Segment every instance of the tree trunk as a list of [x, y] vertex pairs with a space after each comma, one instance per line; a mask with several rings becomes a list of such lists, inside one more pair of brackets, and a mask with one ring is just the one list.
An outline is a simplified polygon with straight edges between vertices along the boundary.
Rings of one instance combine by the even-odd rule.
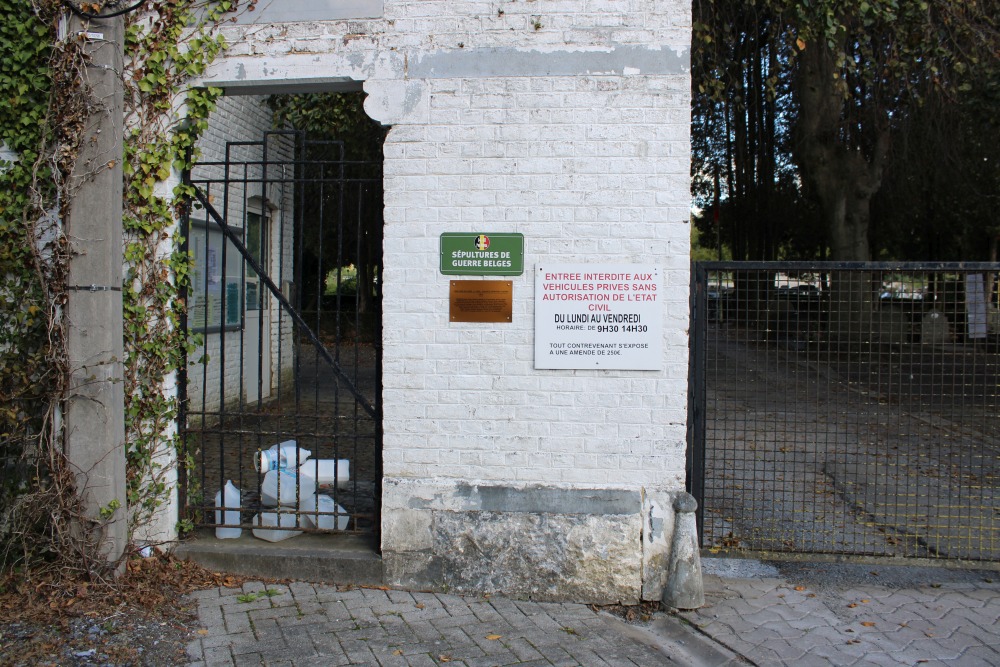
[[[870, 205], [872, 197], [880, 188], [889, 139], [887, 120], [876, 109], [862, 115], [869, 121], [858, 127], [845, 128], [843, 119], [848, 116], [841, 79], [837, 78], [833, 55], [825, 43], [813, 43], [800, 55], [797, 72], [799, 114], [796, 130], [797, 152], [803, 175], [815, 189], [826, 225], [830, 259], [836, 261], [869, 261], [871, 257], [869, 241]], [[869, 274], [838, 272], [831, 277], [829, 309], [829, 334], [833, 342], [842, 346], [872, 339], [874, 298]]]
[[887, 119], [880, 117], [884, 112], [872, 111], [869, 122], [860, 131], [869, 139], [867, 148], [846, 142], [842, 120], [845, 115], [845, 97], [835, 71], [833, 56], [826, 44], [818, 43], [809, 46], [800, 54], [797, 72], [799, 114], [796, 126], [796, 151], [803, 176], [815, 188], [827, 227], [831, 259], [842, 261], [870, 261], [870, 250], [868, 238], [871, 198], [880, 188], [889, 139]]
[[818, 194], [827, 227], [830, 250], [830, 259], [836, 261], [868, 261], [871, 257], [868, 234], [870, 222], [871, 195], [852, 185], [857, 178], [864, 178], [863, 174], [855, 173], [853, 179], [849, 169], [851, 165], [845, 165], [845, 172], [840, 174], [824, 174], [813, 181]]

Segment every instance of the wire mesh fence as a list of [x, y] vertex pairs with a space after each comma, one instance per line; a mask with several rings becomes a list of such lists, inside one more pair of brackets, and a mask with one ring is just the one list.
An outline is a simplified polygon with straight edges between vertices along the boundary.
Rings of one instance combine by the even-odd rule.
[[1000, 388], [1000, 317], [998, 313], [998, 264], [890, 264], [696, 263], [692, 299], [692, 377], [689, 487], [698, 500], [702, 545], [714, 551], [796, 552], [1000, 561]]

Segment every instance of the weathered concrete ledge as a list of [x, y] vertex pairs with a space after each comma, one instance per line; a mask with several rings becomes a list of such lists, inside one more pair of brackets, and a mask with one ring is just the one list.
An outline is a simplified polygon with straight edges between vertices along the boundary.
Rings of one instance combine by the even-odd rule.
[[538, 485], [471, 484], [465, 481], [385, 479], [383, 486], [383, 554], [386, 583], [404, 588], [494, 594], [538, 600], [633, 604], [642, 600], [660, 597], [666, 578], [673, 527], [673, 492], [638, 489], [574, 488]]
[[218, 540], [208, 531], [178, 545], [174, 552], [180, 558], [194, 561], [211, 570], [243, 575], [282, 579], [286, 578], [317, 582], [362, 585], [383, 585], [383, 563], [370, 536], [340, 535], [300, 535], [281, 542], [272, 543], [254, 538], [245, 530], [243, 536], [237, 539]]

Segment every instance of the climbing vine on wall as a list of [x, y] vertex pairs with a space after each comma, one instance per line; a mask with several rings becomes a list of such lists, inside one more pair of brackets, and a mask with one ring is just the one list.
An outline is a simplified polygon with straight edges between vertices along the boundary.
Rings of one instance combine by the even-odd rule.
[[225, 46], [223, 39], [211, 31], [226, 13], [234, 10], [237, 3], [225, 0], [205, 5], [189, 1], [149, 3], [152, 11], [134, 17], [128, 22], [126, 38], [125, 186], [124, 255], [127, 271], [123, 287], [125, 348], [126, 435], [128, 468], [128, 498], [132, 527], [144, 525], [165, 500], [171, 475], [172, 457], [167, 449], [177, 444], [172, 430], [177, 413], [176, 399], [162, 389], [183, 361], [185, 346], [190, 350], [196, 341], [186, 339], [178, 320], [183, 304], [178, 301], [179, 287], [188, 279], [189, 257], [182, 251], [174, 222], [186, 195], [183, 183], [170, 184], [172, 175], [195, 159], [194, 146], [221, 91], [213, 88], [190, 88], [187, 82], [200, 75]]
[[[58, 359], [52, 358], [52, 350], [60, 345], [57, 332], [52, 331], [51, 323], [56, 305], [45, 287], [61, 262], [51, 255], [48, 262], [40, 262], [37, 238], [56, 193], [51, 181], [51, 162], [41, 158], [52, 139], [47, 120], [52, 73], [49, 67], [53, 41], [50, 15], [19, 0], [0, 0], [0, 99], [0, 212], [0, 507], [14, 508], [14, 498], [29, 490], [24, 481], [30, 471], [26, 454], [33, 451], [47, 428], [49, 398], [58, 393]], [[6, 513], [0, 526], [2, 536], [10, 532], [11, 522]]]
[[[66, 394], [68, 372], [62, 311], [69, 244], [60, 226], [74, 194], [68, 185], [88, 114], [101, 107], [85, 84], [86, 57], [76, 37], [58, 34], [67, 12], [63, 0], [0, 0], [0, 204], [0, 566], [80, 557], [61, 542], [81, 505], [61, 455], [60, 408]], [[175, 441], [176, 401], [168, 389], [186, 348], [195, 344], [176, 326], [184, 305], [178, 296], [189, 272], [190, 260], [181, 250], [175, 223], [186, 192], [174, 175], [197, 157], [194, 146], [221, 91], [189, 85], [226, 46], [214, 28], [238, 8], [238, 0], [148, 0], [126, 16], [124, 87], [124, 282], [123, 286], [125, 414], [130, 535], [143, 527], [168, 498]], [[85, 3], [86, 12], [101, 12], [104, 2]]]

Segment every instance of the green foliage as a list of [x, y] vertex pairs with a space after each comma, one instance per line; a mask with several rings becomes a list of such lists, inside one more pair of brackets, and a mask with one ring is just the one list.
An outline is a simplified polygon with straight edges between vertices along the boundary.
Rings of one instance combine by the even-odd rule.
[[338, 294], [345, 295], [357, 295], [357, 269], [352, 264], [345, 267], [339, 267], [330, 271], [326, 276], [324, 288], [324, 295], [331, 296]]
[[370, 161], [380, 159], [386, 130], [380, 124], [368, 117], [363, 108], [364, 95], [359, 93], [325, 93], [321, 94], [277, 95], [268, 98], [268, 104], [274, 113], [274, 127], [290, 126], [307, 132], [311, 139], [344, 141], [346, 160]]
[[110, 520], [114, 515], [117, 510], [121, 508], [121, 503], [117, 499], [113, 500], [105, 506], [100, 508], [99, 513], [101, 518], [105, 520]]
[[274, 589], [266, 589], [260, 592], [243, 594], [237, 596], [237, 601], [241, 603], [251, 603], [261, 599], [269, 598], [278, 596], [282, 594], [281, 592]]
[[[75, 549], [60, 549], [54, 540], [66, 532], [52, 524], [73, 514], [74, 477], [60, 466], [58, 422], [53, 416], [66, 396], [68, 371], [60, 310], [66, 295], [67, 242], [58, 223], [73, 198], [66, 177], [73, 168], [92, 100], [80, 77], [83, 57], [75, 40], [55, 42], [55, 28], [63, 8], [57, 0], [0, 0], [0, 140], [17, 158], [0, 166], [0, 509], [5, 533], [0, 534], [0, 563], [36, 558], [79, 555]], [[213, 30], [237, 4], [234, 0], [151, 0], [140, 13], [129, 14], [126, 21], [124, 200], [123, 238], [126, 274], [123, 286], [128, 517], [133, 530], [164, 502], [168, 489], [165, 475], [177, 407], [176, 400], [164, 394], [165, 384], [197, 340], [185, 338], [177, 323], [185, 305], [177, 298], [192, 266], [173, 230], [184, 188], [167, 189], [163, 183], [195, 159], [194, 146], [221, 91], [187, 87], [191, 77], [200, 75], [226, 44]], [[114, 503], [99, 510], [107, 520], [121, 508]], [[12, 549], [7, 541], [17, 529], [20, 545]], [[9, 512], [20, 511], [14, 529]]]
[[46, 124], [46, 114], [51, 73], [47, 66], [52, 40], [51, 30], [34, 11], [30, 3], [14, 0], [0, 0], [0, 12], [4, 19], [0, 23], [0, 101], [0, 141], [18, 153], [38, 148], [39, 132]]
[[[694, 193], [704, 207], [713, 191], [712, 168], [721, 166], [724, 230], [731, 225], [729, 242], [736, 258], [773, 259], [791, 250], [810, 256], [860, 260], [883, 255], [900, 229], [870, 227], [872, 204], [888, 173], [893, 186], [914, 182], [914, 173], [902, 178], [907, 166], [899, 148], [913, 127], [912, 119], [933, 104], [952, 117], [970, 96], [985, 102], [995, 85], [1000, 41], [1000, 8], [995, 0], [961, 2], [939, 0], [695, 0], [693, 27], [694, 158], [693, 165]], [[943, 230], [952, 224], [938, 204], [916, 215], [938, 217], [930, 223]], [[787, 239], [774, 225], [793, 219]], [[900, 193], [891, 197], [907, 204], [913, 200]], [[883, 244], [871, 253], [868, 239]], [[794, 210], [787, 210], [791, 200], [798, 202]]]
[[36, 250], [44, 237], [37, 222], [53, 200], [54, 191], [48, 178], [50, 170], [36, 163], [49, 134], [47, 115], [51, 76], [48, 65], [53, 37], [42, 13], [36, 13], [31, 4], [16, 0], [0, 0], [0, 97], [0, 142], [17, 157], [7, 164], [0, 164], [0, 507], [9, 506], [10, 495], [27, 491], [34, 452], [45, 429], [50, 397], [58, 390], [59, 382], [52, 372], [49, 344], [59, 338], [50, 334], [53, 306], [47, 294], [37, 262]]
[[[191, 262], [174, 231], [176, 216], [190, 192], [181, 184], [166, 192], [162, 186], [176, 170], [188, 169], [196, 158], [195, 145], [222, 91], [215, 88], [187, 88], [190, 78], [201, 74], [225, 47], [224, 39], [211, 31], [235, 3], [227, 1], [209, 3], [207, 12], [202, 12], [203, 4], [189, 0], [176, 0], [159, 6], [160, 12], [154, 18], [131, 22], [126, 31], [126, 53], [132, 55], [126, 65], [126, 81], [132, 81], [126, 93], [126, 124], [130, 136], [125, 145], [125, 178], [124, 257], [128, 270], [123, 287], [127, 468], [127, 494], [132, 530], [147, 520], [162, 506], [168, 492], [165, 451], [173, 447], [182, 466], [188, 461], [176, 436], [169, 435], [177, 416], [177, 399], [164, 394], [163, 388], [197, 344], [178, 326], [185, 304], [178, 299], [180, 289], [189, 279]], [[177, 99], [184, 99], [183, 110], [174, 109]]]
[[731, 259], [731, 254], [728, 248], [723, 245], [720, 252], [717, 238], [714, 233], [704, 234], [697, 225], [691, 224], [691, 246], [690, 257], [692, 261], [726, 261]]
[[933, 93], [927, 102], [894, 123], [893, 163], [887, 169], [883, 187], [873, 200], [872, 239], [881, 260], [901, 259], [945, 261], [995, 261], [1000, 233], [1000, 223], [994, 214], [1000, 206], [1000, 145], [997, 141], [1000, 121], [994, 113], [1000, 100], [991, 99], [992, 84], [988, 83], [958, 94], [954, 101]]

